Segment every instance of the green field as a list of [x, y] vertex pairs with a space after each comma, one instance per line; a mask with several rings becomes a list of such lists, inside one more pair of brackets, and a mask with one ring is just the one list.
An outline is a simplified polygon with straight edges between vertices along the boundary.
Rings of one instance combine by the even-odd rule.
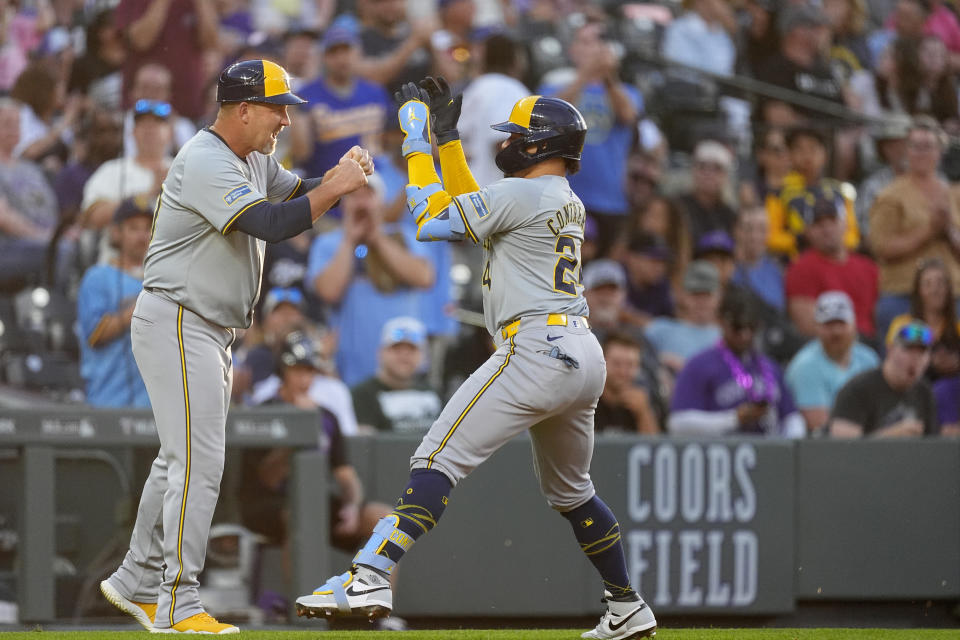
[[[657, 631], [655, 640], [955, 640], [960, 636], [960, 630], [923, 630], [851, 629], [675, 629], [663, 628]], [[395, 632], [375, 631], [242, 631], [238, 638], [244, 640], [308, 640], [328, 638], [334, 640], [577, 640], [584, 629], [572, 630], [442, 630]], [[164, 637], [149, 634], [145, 631], [38, 631], [0, 633], [2, 640], [99, 640], [143, 640], [150, 637]]]

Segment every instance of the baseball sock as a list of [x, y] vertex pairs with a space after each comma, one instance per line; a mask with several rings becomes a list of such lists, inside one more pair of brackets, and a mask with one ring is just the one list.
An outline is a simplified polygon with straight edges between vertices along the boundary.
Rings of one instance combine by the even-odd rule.
[[[411, 473], [409, 482], [391, 515], [398, 516], [397, 528], [411, 537], [414, 541], [434, 527], [444, 511], [453, 485], [445, 475], [438, 471], [425, 469], [413, 469]], [[381, 552], [396, 563], [404, 553], [406, 549], [388, 540]]]
[[610, 592], [614, 600], [634, 600], [638, 596], [630, 585], [620, 533], [618, 521], [607, 505], [595, 494], [586, 504], [561, 514], [570, 522], [581, 548], [600, 574], [606, 590]]

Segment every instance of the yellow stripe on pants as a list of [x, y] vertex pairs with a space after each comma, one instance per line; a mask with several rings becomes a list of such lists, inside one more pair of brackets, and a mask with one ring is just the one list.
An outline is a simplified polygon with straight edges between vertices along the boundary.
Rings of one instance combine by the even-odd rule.
[[169, 615], [170, 627], [174, 626], [174, 613], [176, 602], [176, 593], [183, 571], [182, 547], [183, 543], [183, 528], [187, 502], [191, 464], [191, 427], [189, 395], [182, 326], [183, 320], [183, 307], [179, 305], [177, 320], [177, 332], [181, 366], [185, 409], [186, 443], [185, 477], [178, 531], [177, 548], [178, 566], [178, 573], [171, 592], [171, 603]]

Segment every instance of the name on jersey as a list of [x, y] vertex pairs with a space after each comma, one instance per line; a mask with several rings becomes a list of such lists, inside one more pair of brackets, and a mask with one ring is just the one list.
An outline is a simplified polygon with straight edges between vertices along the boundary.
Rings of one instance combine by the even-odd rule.
[[223, 196], [223, 200], [229, 205], [231, 205], [240, 198], [251, 193], [252, 189], [251, 185], [245, 184], [231, 190]]
[[585, 225], [586, 215], [585, 210], [582, 204], [578, 202], [570, 202], [557, 211], [554, 216], [547, 220], [546, 224], [554, 236], [558, 236], [568, 224], [575, 224], [582, 229]]

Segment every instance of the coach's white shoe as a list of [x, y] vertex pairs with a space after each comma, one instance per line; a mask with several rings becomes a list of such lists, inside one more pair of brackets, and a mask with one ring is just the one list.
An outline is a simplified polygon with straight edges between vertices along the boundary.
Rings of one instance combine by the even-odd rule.
[[607, 605], [607, 610], [602, 617], [599, 624], [593, 630], [583, 633], [581, 637], [587, 639], [612, 640], [631, 640], [651, 637], [655, 635], [657, 623], [653, 613], [649, 606], [641, 599], [631, 602], [621, 602], [612, 600], [611, 594], [605, 590], [603, 600]]
[[388, 580], [373, 570], [360, 566], [355, 566], [348, 572], [331, 578], [311, 594], [302, 596], [296, 600], [297, 616], [315, 617], [341, 615], [364, 616], [371, 620], [388, 616], [392, 609], [392, 591]]

